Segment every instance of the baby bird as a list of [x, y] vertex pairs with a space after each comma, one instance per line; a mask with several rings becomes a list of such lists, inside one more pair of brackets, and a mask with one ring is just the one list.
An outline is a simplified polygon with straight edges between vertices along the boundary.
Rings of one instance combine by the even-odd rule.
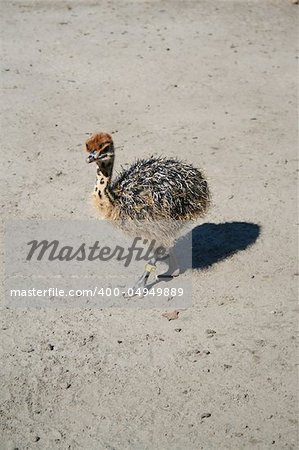
[[[112, 179], [115, 152], [114, 145], [111, 135], [102, 131], [92, 135], [86, 142], [86, 149], [88, 153], [87, 163], [97, 162], [97, 174], [96, 183], [93, 194], [93, 203], [104, 218], [121, 223], [124, 231], [148, 239], [169, 250], [169, 268], [167, 272], [159, 277], [171, 277], [179, 275], [179, 267], [171, 248], [185, 224], [201, 217], [206, 213], [210, 203], [210, 194], [207, 182], [202, 172], [190, 164], [179, 160], [162, 157], [154, 158], [140, 159], [133, 163], [128, 169], [124, 169], [116, 178]], [[156, 266], [156, 257], [153, 256], [134, 288], [143, 288], [146, 284], [150, 273], [154, 271]]]

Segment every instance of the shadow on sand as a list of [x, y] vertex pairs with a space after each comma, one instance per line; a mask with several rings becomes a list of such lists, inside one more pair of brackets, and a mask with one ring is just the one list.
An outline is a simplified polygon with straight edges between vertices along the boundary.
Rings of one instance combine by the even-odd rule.
[[228, 222], [220, 224], [206, 223], [194, 228], [181, 239], [177, 243], [175, 247], [176, 253], [180, 261], [180, 254], [184, 253], [183, 247], [185, 239], [190, 242], [192, 238], [192, 265], [191, 262], [191, 256], [182, 262], [181, 271], [183, 272], [188, 269], [204, 269], [231, 256], [239, 251], [245, 250], [255, 242], [260, 235], [261, 227], [255, 223], [241, 222]]
[[[189, 231], [186, 235], [179, 239], [174, 248], [178, 261], [180, 269], [180, 273], [184, 273], [187, 269], [205, 269], [216, 263], [226, 259], [238, 252], [246, 249], [255, 243], [261, 232], [261, 227], [257, 224], [245, 222], [228, 222], [220, 224], [206, 223], [198, 226]], [[157, 279], [147, 287], [149, 289], [163, 281], [171, 281], [171, 279]], [[191, 253], [191, 243], [192, 245], [192, 256]]]

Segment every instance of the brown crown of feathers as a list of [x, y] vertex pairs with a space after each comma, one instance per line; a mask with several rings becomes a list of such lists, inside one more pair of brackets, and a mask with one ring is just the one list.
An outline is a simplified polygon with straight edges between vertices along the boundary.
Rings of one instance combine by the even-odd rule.
[[110, 134], [103, 132], [99, 132], [101, 133], [97, 133], [93, 134], [90, 138], [88, 138], [85, 144], [86, 148], [86, 151], [89, 153], [94, 151], [95, 150], [100, 150], [106, 146], [106, 144], [111, 143], [113, 142], [112, 138]]

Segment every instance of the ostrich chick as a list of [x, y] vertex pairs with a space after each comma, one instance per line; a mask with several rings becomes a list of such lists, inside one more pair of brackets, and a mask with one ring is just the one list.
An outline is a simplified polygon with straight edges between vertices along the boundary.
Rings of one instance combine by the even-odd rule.
[[[179, 275], [179, 267], [173, 251], [170, 250], [184, 225], [204, 215], [210, 203], [210, 196], [207, 182], [203, 174], [196, 168], [191, 165], [176, 159], [170, 159], [159, 157], [138, 160], [112, 180], [112, 176], [115, 153], [112, 137], [107, 133], [102, 132], [92, 135], [86, 142], [86, 149], [89, 154], [87, 159], [88, 163], [97, 162], [97, 174], [96, 183], [93, 194], [93, 203], [104, 218], [114, 221], [121, 221], [123, 229], [131, 234], [155, 241], [157, 246], [162, 246], [169, 250], [169, 267], [167, 272], [159, 277], [171, 277]], [[150, 273], [156, 269], [156, 253], [146, 266], [145, 270], [133, 289], [139, 289], [145, 287]]]

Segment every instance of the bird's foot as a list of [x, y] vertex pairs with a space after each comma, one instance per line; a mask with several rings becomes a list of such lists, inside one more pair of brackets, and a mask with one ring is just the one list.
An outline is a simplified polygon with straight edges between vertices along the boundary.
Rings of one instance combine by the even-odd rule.
[[173, 250], [169, 252], [168, 257], [168, 268], [164, 273], [158, 274], [156, 278], [159, 280], [163, 280], [172, 279], [180, 275], [180, 267], [175, 253]]
[[174, 270], [168, 270], [165, 272], [161, 274], [158, 274], [156, 278], [159, 279], [171, 279], [179, 276], [180, 274], [180, 269], [178, 268]]

